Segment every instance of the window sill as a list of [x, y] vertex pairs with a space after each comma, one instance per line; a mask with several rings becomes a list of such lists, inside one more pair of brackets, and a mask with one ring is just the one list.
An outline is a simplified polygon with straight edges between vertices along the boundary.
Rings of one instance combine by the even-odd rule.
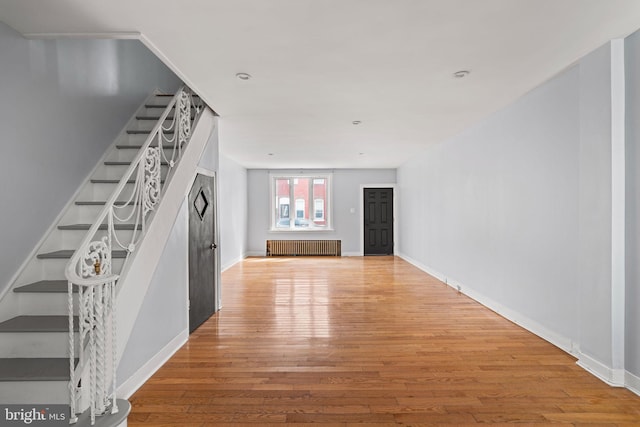
[[336, 231], [332, 228], [326, 228], [320, 229], [316, 228], [312, 228], [286, 229], [280, 229], [272, 228], [268, 230], [271, 233], [298, 233], [303, 232], [301, 233], [308, 232], [317, 233], [328, 232], [332, 232]]

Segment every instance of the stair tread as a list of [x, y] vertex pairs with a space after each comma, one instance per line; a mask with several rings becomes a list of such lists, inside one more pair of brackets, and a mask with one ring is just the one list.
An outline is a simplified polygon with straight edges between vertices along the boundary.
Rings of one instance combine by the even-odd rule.
[[0, 381], [69, 381], [69, 358], [4, 358], [0, 360]]
[[[160, 97], [172, 97], [176, 94], [166, 93], [168, 94], [156, 94], [153, 96]], [[199, 98], [199, 95], [195, 94], [190, 95], [195, 98]]]
[[[160, 120], [161, 116], [159, 115], [154, 115], [150, 116], [144, 115], [135, 116], [137, 120], [148, 121], [156, 121]], [[168, 116], [167, 115], [166, 120], [173, 120], [175, 116]], [[191, 118], [192, 119], [195, 117], [192, 113]]]
[[[20, 293], [67, 293], [68, 289], [68, 282], [65, 280], [40, 280], [42, 281], [35, 282], [15, 288], [14, 288], [13, 292]], [[78, 286], [74, 285], [74, 292], [77, 292], [77, 287]]]
[[[118, 184], [120, 181], [120, 179], [108, 179], [94, 178], [90, 180], [91, 183], [100, 184]], [[127, 183], [132, 184], [136, 182], [135, 179], [131, 179], [127, 181]], [[164, 183], [164, 180], [161, 180], [161, 183]]]
[[[139, 150], [142, 148], [142, 144], [132, 144], [134, 145], [128, 144], [119, 144], [115, 146], [117, 147], [115, 148], [122, 149], [135, 149]], [[173, 144], [169, 145], [162, 147], [165, 149], [173, 149]]]
[[[128, 161], [105, 161], [104, 164], [108, 166], [127, 166], [131, 165], [132, 162]], [[168, 166], [168, 162], [164, 161], [162, 161], [161, 164], [163, 166]]]
[[[77, 205], [96, 206], [105, 205], [107, 201], [76, 201], [75, 204]], [[120, 206], [124, 205], [127, 201], [116, 201], [115, 204]]]
[[[129, 134], [150, 134], [151, 132], [151, 130], [127, 130], [126, 133]], [[175, 132], [173, 131], [163, 131], [163, 134], [167, 135], [171, 135]]]
[[[67, 225], [62, 225], [58, 226], [58, 229], [63, 230], [89, 230], [93, 224], [69, 224]], [[114, 230], [133, 230], [135, 226], [134, 224], [114, 224]], [[101, 230], [107, 230], [107, 224], [101, 224], [98, 229]], [[142, 227], [139, 223], [137, 229], [141, 231]]]
[[[0, 322], [0, 332], [58, 332], [68, 332], [68, 315], [22, 315], [7, 320], [3, 322]], [[74, 316], [74, 331], [78, 331], [78, 320], [77, 316]]]
[[[60, 250], [51, 252], [39, 254], [37, 256], [38, 259], [66, 259], [70, 258], [74, 254], [75, 250]], [[112, 258], [125, 258], [127, 253], [126, 251], [122, 250], [116, 250], [112, 252]]]

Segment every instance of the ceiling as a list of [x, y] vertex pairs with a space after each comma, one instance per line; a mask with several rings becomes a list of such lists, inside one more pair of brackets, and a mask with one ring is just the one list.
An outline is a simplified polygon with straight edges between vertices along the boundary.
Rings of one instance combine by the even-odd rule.
[[[640, 0], [182, 0], [0, 0], [0, 19], [26, 36], [141, 34], [142, 40], [190, 84], [220, 115], [221, 152], [248, 168], [395, 168], [426, 147], [457, 134], [567, 68], [579, 58], [613, 38], [623, 37], [640, 28]], [[454, 71], [470, 70], [466, 78], [453, 78]], [[253, 76], [246, 82], [235, 77], [239, 71]]]

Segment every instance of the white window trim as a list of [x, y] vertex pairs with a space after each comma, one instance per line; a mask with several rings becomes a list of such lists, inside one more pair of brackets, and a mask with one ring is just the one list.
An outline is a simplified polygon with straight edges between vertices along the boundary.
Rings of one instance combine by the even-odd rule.
[[[333, 174], [330, 172], [306, 173], [279, 173], [269, 173], [270, 199], [270, 219], [269, 232], [276, 233], [296, 233], [305, 232], [316, 233], [331, 232], [335, 231], [333, 227], [333, 191], [332, 187], [333, 179]], [[324, 212], [325, 218], [327, 225], [323, 227], [304, 227], [295, 228], [290, 225], [290, 228], [275, 228], [276, 214], [276, 190], [275, 181], [278, 179], [297, 179], [299, 178], [308, 178], [312, 180], [315, 178], [321, 178], [326, 180], [326, 200]], [[292, 205], [290, 201], [290, 224], [295, 224], [295, 208], [292, 212]], [[290, 195], [289, 199], [296, 201], [292, 198], [293, 187], [291, 185]], [[313, 206], [313, 193], [309, 195]], [[309, 219], [313, 224], [313, 218]], [[310, 216], [315, 213], [311, 211]]]

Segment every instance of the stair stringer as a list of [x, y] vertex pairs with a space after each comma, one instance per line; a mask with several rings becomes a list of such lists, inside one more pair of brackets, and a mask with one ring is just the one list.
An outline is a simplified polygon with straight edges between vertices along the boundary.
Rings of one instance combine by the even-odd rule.
[[117, 286], [117, 301], [116, 305], [118, 334], [117, 339], [117, 360], [119, 364], [134, 326], [148, 289], [171, 232], [173, 224], [184, 199], [192, 184], [196, 174], [196, 169], [212, 132], [217, 131], [217, 119], [211, 109], [205, 108], [201, 115], [171, 179], [164, 189], [162, 199], [155, 213], [147, 231], [138, 248], [130, 257], [125, 268], [121, 273]]

